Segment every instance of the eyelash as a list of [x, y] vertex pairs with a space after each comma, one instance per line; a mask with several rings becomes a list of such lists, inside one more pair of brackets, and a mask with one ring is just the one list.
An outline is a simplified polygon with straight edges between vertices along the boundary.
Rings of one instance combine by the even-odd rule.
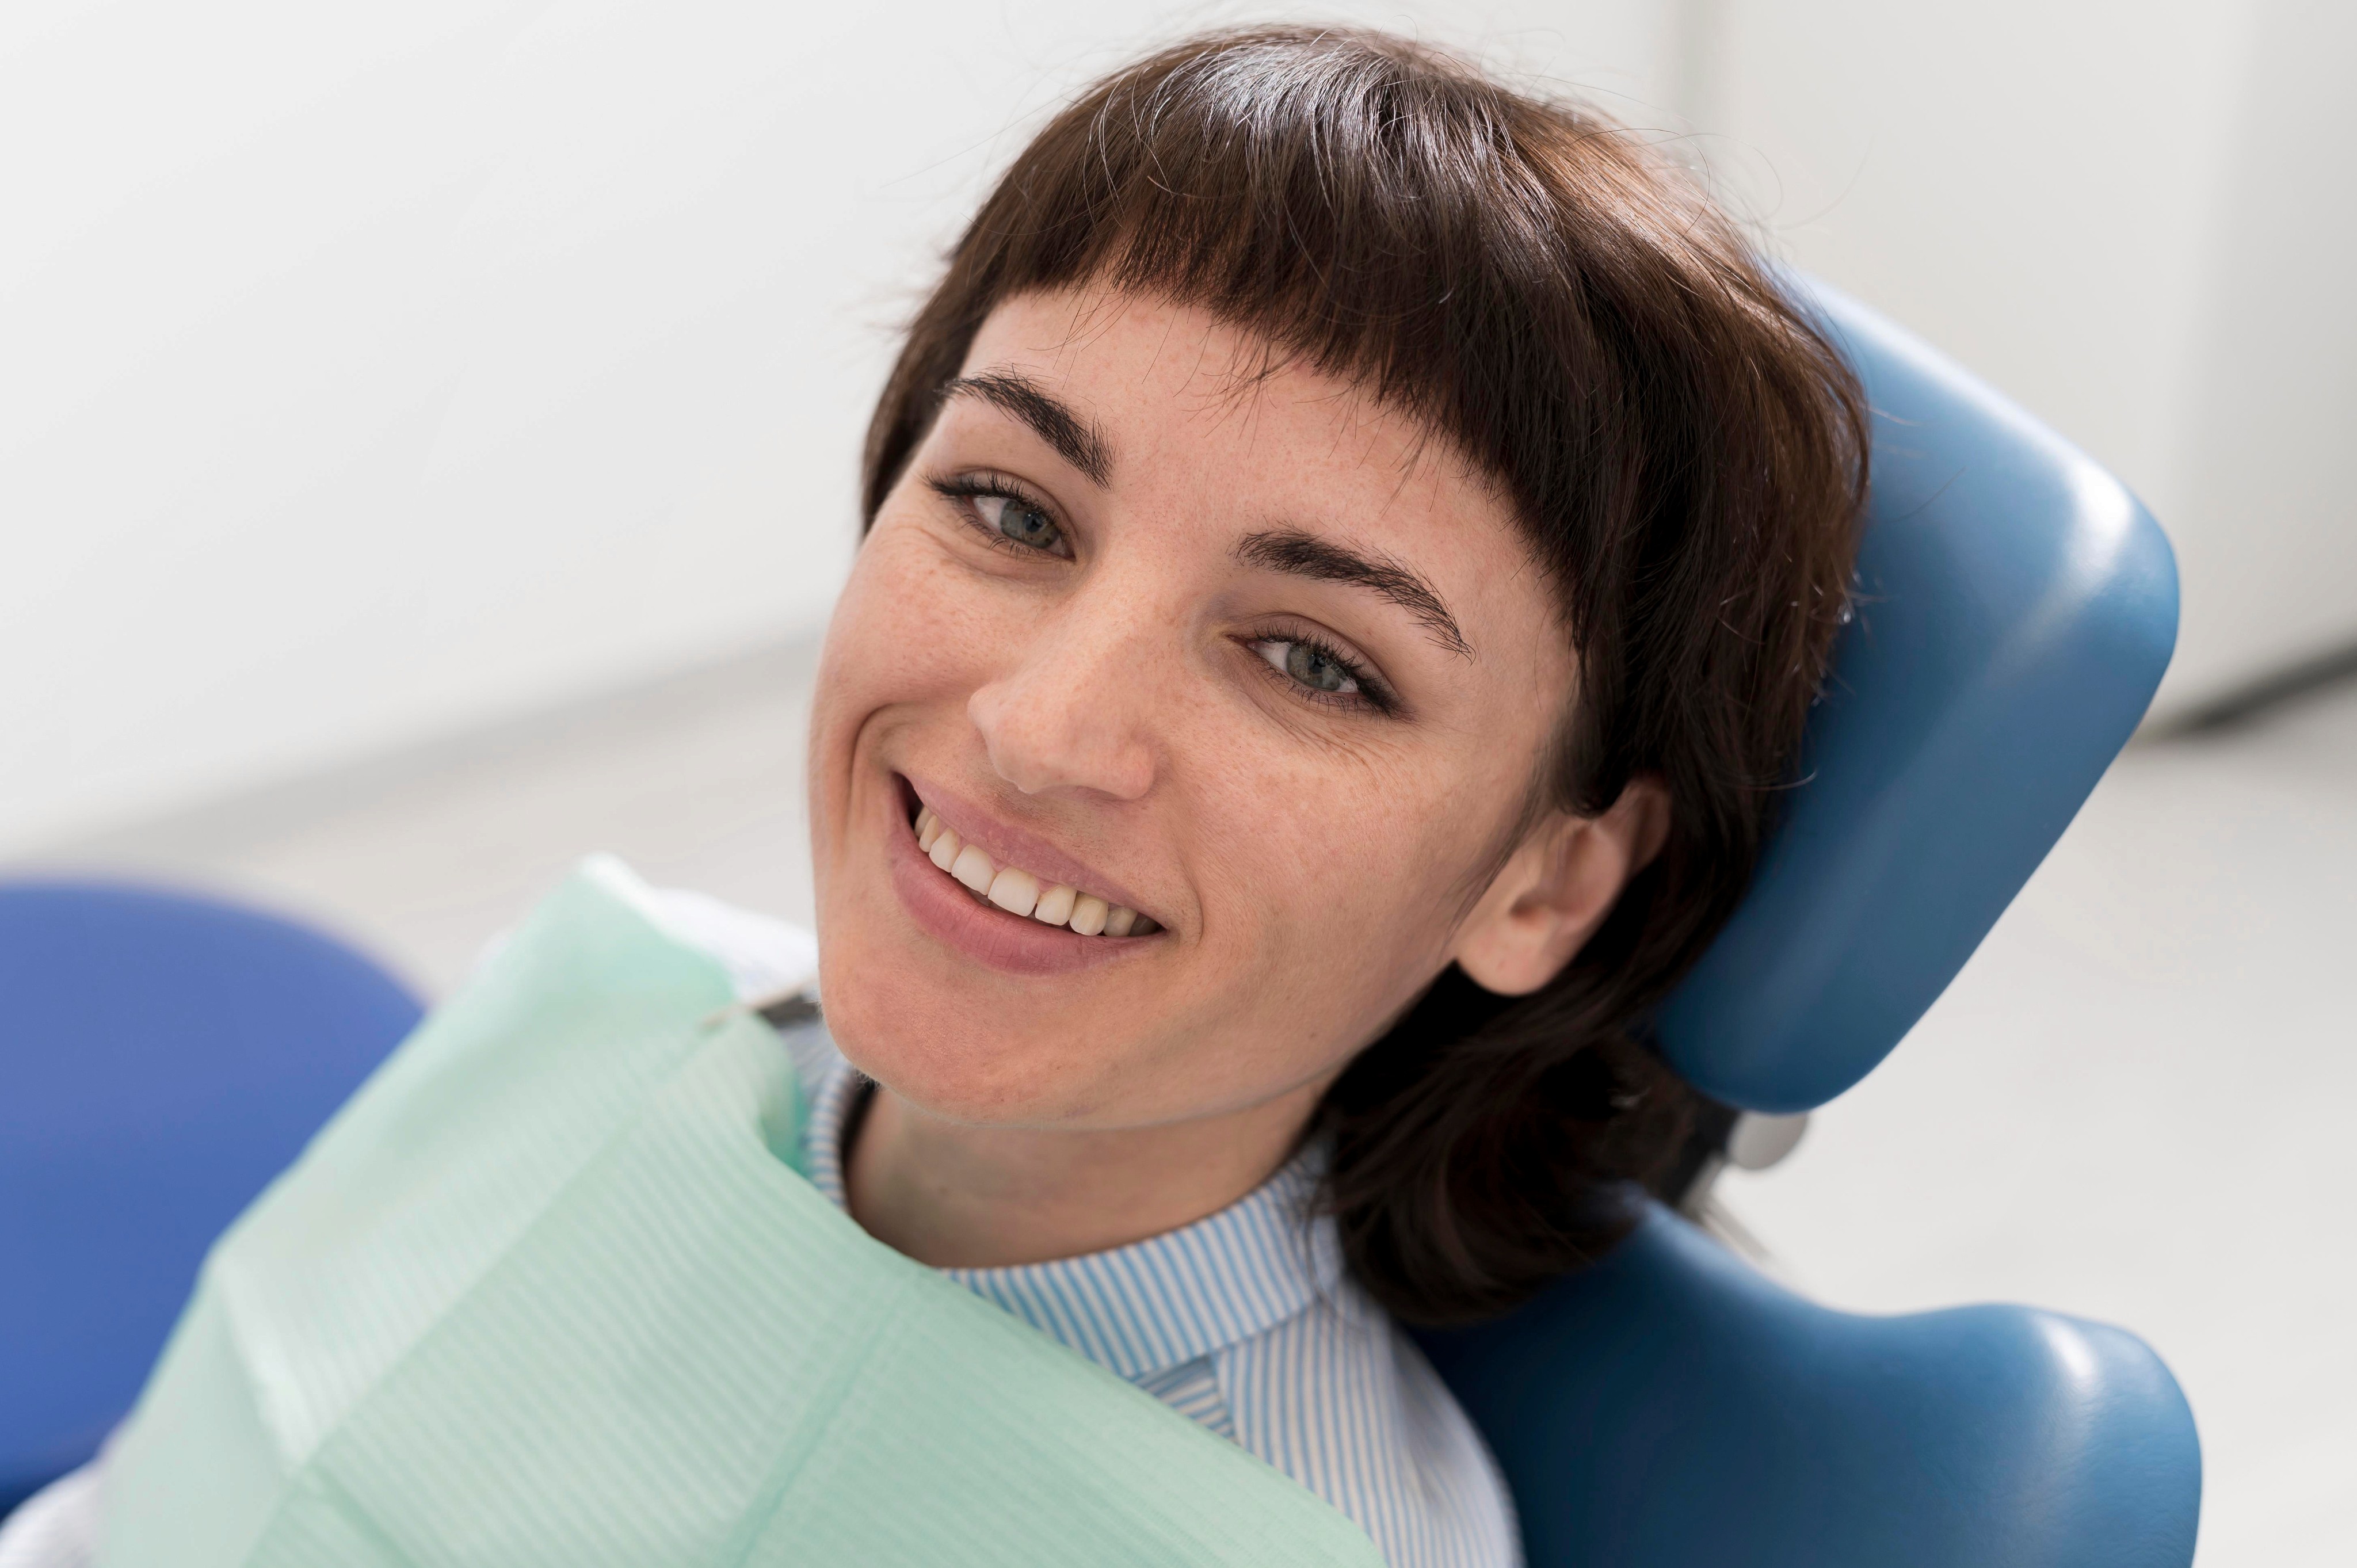
[[938, 494], [955, 504], [960, 519], [990, 547], [1027, 558], [1063, 559], [1052, 553], [1017, 542], [986, 525], [972, 502], [978, 499], [996, 498], [1040, 511], [1055, 523], [1061, 535], [1064, 525], [1051, 506], [1019, 482], [1001, 474], [986, 472], [974, 474], [932, 477], [926, 483]]
[[[1346, 711], [1372, 711], [1388, 716], [1397, 711], [1396, 698], [1363, 664], [1321, 637], [1296, 631], [1275, 630], [1239, 639], [1257, 667], [1307, 702]], [[1271, 642], [1302, 647], [1342, 670], [1360, 688], [1355, 693], [1324, 693], [1307, 686], [1273, 666], [1257, 652], [1256, 644]]]
[[[1254, 666], [1304, 701], [1345, 711], [1369, 711], [1386, 715], [1396, 713], [1397, 699], [1364, 665], [1322, 637], [1296, 631], [1274, 630], [1239, 639]], [[930, 489], [956, 505], [960, 519], [990, 547], [1031, 559], [1049, 553], [1017, 542], [986, 525], [970, 502], [982, 498], [999, 498], [1025, 507], [1036, 508], [1062, 528], [1053, 508], [1019, 482], [998, 473], [935, 476], [926, 480]], [[1341, 669], [1360, 688], [1354, 694], [1317, 692], [1270, 665], [1254, 647], [1265, 641], [1298, 645]]]

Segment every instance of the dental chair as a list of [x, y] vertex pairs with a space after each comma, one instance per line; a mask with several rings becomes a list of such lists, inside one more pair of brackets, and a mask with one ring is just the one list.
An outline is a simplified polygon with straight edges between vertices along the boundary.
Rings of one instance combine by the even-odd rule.
[[[2065, 828], [2144, 713], [2175, 639], [2175, 569], [2159, 531], [2121, 486], [2020, 411], [1913, 338], [1834, 292], [1795, 279], [1862, 371], [1876, 413], [1875, 494], [1859, 569], [1862, 597], [1811, 731], [1802, 777], [1746, 904], [1657, 1020], [1658, 1046], [1692, 1083], [1731, 1112], [1789, 1117], [1840, 1094], [1884, 1058], [1946, 986]], [[1533, 1568], [2184, 1568], [2193, 1552], [2201, 1466], [2189, 1407], [2159, 1360], [2126, 1332], [2020, 1307], [1982, 1306], [1888, 1318], [1824, 1310], [1778, 1286], [1658, 1204], [1621, 1249], [1496, 1324], [1422, 1337], [1430, 1356], [1487, 1436], [1512, 1486]], [[129, 1405], [189, 1286], [202, 1249], [414, 1021], [415, 1003], [363, 959], [273, 918], [163, 895], [49, 884], [0, 888], [0, 1509], [85, 1457]]]
[[[2149, 516], [2115, 480], [2012, 404], [1923, 344], [1835, 291], [1793, 279], [1863, 375], [1874, 413], [1873, 499], [1858, 570], [1860, 600], [1807, 738], [1800, 779], [1745, 904], [1656, 1019], [1656, 1044], [1687, 1080], [1727, 1108], [1786, 1118], [1827, 1101], [1867, 1076], [1934, 1002], [2044, 857], [2142, 717], [2174, 646], [2178, 595], [2170, 549]], [[2200, 1452], [2188, 1403], [2158, 1357], [2126, 1331], [2018, 1306], [1977, 1306], [1888, 1318], [1834, 1313], [1780, 1288], [1658, 1204], [1626, 1244], [1501, 1322], [1423, 1337], [1426, 1350], [1493, 1447], [1514, 1493], [1532, 1568], [2185, 1568], [2193, 1556], [2200, 1494]]]
[[205, 1250], [418, 1020], [420, 1004], [395, 979], [339, 941], [274, 916], [178, 892], [104, 883], [20, 879], [0, 883], [0, 1516], [55, 1477], [85, 1462], [132, 1404], [191, 1289]]

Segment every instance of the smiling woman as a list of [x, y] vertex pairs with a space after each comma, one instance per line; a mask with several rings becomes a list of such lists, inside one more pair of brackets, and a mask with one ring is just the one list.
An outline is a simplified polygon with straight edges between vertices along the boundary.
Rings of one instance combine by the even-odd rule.
[[1506, 1505], [1461, 1418], [1385, 1316], [1438, 1323], [1491, 1315], [1612, 1245], [1681, 1145], [1691, 1099], [1642, 1042], [1643, 1019], [1729, 913], [1749, 877], [1841, 617], [1866, 479], [1863, 405], [1850, 371], [1720, 215], [1634, 138], [1580, 108], [1524, 98], [1436, 53], [1376, 35], [1261, 30], [1190, 41], [1114, 75], [1057, 118], [1017, 161], [968, 229], [914, 326], [870, 428], [866, 539], [830, 632], [813, 729], [811, 781], [827, 1021], [854, 1085], [832, 1095], [851, 1210], [872, 1233], [926, 1262], [990, 1275], [1101, 1258], [1106, 1277], [1281, 1190], [1313, 1195], [1290, 1219], [1296, 1255], [1342, 1260], [1284, 1329], [1351, 1353], [1277, 1355], [1275, 1326], [1210, 1346], [1174, 1399], [1344, 1506], [1399, 1563], [1511, 1557]]
[[[329, 1393], [363, 1388], [314, 1305], [346, 1278], [372, 1347], [410, 1310], [442, 1348], [486, 1335], [447, 1397], [479, 1414], [603, 1396], [594, 1419], [544, 1420], [447, 1469], [480, 1509], [451, 1540], [561, 1541], [551, 1520], [591, 1519], [591, 1549], [435, 1561], [588, 1560], [662, 1523], [706, 1554], [640, 1550], [619, 1561], [773, 1562], [740, 1545], [772, 1539], [799, 1456], [890, 1477], [931, 1452], [931, 1480], [848, 1524], [842, 1561], [938, 1561], [911, 1546], [952, 1494], [996, 1520], [1011, 1561], [1093, 1561], [1086, 1534], [1152, 1491], [1154, 1561], [1276, 1561], [1168, 1522], [1231, 1520], [1252, 1487], [1328, 1562], [1502, 1565], [1518, 1558], [1512, 1505], [1478, 1435], [1399, 1326], [1493, 1315], [1614, 1245], [1682, 1143], [1693, 1101], [1644, 1043], [1644, 1019], [1729, 914], [1750, 875], [1845, 607], [1866, 477], [1863, 405], [1850, 371], [1720, 215], [1634, 138], [1582, 109], [1520, 95], [1442, 56], [1378, 34], [1268, 29], [1198, 38], [1118, 72], [1060, 114], [1014, 164], [959, 242], [881, 396], [866, 454], [866, 533], [825, 644], [809, 752], [823, 1022], [762, 1036], [595, 878], [562, 897], [227, 1240], [207, 1273], [286, 1267], [291, 1297], [236, 1276], [234, 1314], [198, 1301], [125, 1443], [118, 1504], [171, 1543], [222, 1449], [199, 1410], [249, 1369], [326, 1358]], [[646, 1122], [564, 1144], [645, 1155], [646, 1180], [609, 1180], [561, 1303], [505, 1281], [531, 1332], [490, 1338], [497, 1313], [420, 1306], [449, 1260], [397, 1247], [394, 1291], [339, 1226], [380, 1213], [438, 1235], [403, 1208], [339, 1188], [380, 1158], [474, 1224], [516, 1181], [447, 1191], [465, 1162], [415, 1156], [484, 1118], [414, 1113], [442, 1068], [586, 1074], [653, 1060], [652, 1039], [709, 1070]], [[445, 1459], [449, 1408], [411, 1384], [350, 1417], [366, 1430], [288, 1482], [277, 1451], [218, 1479], [262, 1500], [213, 1511], [222, 1531], [315, 1530], [366, 1492], [368, 1540], [397, 1538], [386, 1517], [449, 1523], [379, 1451]], [[924, 1326], [861, 1323], [862, 1344], [1006, 1346], [976, 1294], [1129, 1381], [1011, 1353], [951, 1356], [837, 1431], [835, 1403], [738, 1388], [753, 1369], [800, 1369], [847, 1406], [823, 1313], [915, 1277], [935, 1291]], [[617, 1478], [654, 1474], [736, 1420], [709, 1468], [730, 1485], [587, 1486], [565, 1442], [671, 1438], [610, 1463]], [[602, 1079], [596, 1093], [512, 1092], [516, 1122], [630, 1101]], [[662, 1136], [732, 1104], [747, 1161]], [[550, 1348], [629, 1308], [654, 1315], [570, 1360]], [[1078, 1371], [1083, 1412], [1050, 1431], [1037, 1389]], [[997, 1363], [1029, 1365], [961, 1404], [945, 1385]], [[1168, 1441], [1169, 1475], [1107, 1469]], [[574, 962], [596, 996], [535, 993]], [[487, 1172], [524, 1167], [511, 1149], [466, 1147]], [[717, 1337], [741, 1358], [677, 1369]], [[275, 1347], [220, 1348], [272, 1323]]]

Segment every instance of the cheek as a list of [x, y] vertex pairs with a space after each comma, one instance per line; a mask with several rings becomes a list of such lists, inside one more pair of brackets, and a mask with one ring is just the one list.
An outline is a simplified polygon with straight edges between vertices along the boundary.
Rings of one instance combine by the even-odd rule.
[[829, 626], [817, 702], [833, 714], [864, 712], [886, 703], [937, 694], [955, 683], [967, 660], [988, 644], [982, 635], [988, 604], [968, 583], [961, 593], [960, 574], [912, 530], [882, 523], [864, 545]]
[[823, 929], [834, 923], [827, 917], [834, 860], [846, 852], [859, 802], [859, 754], [896, 713], [909, 717], [961, 707], [974, 681], [966, 665], [989, 643], [989, 634], [976, 625], [973, 595], [959, 596], [938, 554], [881, 521], [863, 545], [829, 624], [814, 683], [810, 722], [806, 784], [813, 863]]
[[879, 715], [945, 718], [963, 725], [965, 703], [988, 680], [996, 662], [1024, 636], [1028, 620], [1012, 596], [995, 591], [951, 557], [921, 529], [880, 522], [865, 543], [829, 626], [815, 684], [810, 744], [811, 798], [816, 810], [846, 786], [855, 751]]
[[1487, 812], [1473, 811], [1410, 758], [1361, 756], [1286, 758], [1230, 778], [1207, 804], [1200, 832], [1228, 918], [1210, 905], [1223, 957], [1252, 976], [1257, 1004], [1305, 1007], [1317, 1014], [1292, 1026], [1351, 1049], [1437, 972], [1453, 936], [1467, 869], [1478, 854]]

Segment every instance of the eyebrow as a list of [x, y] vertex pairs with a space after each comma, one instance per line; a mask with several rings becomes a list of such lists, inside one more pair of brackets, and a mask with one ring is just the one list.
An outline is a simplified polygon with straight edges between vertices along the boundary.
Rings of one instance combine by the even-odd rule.
[[1106, 437], [1094, 424], [1031, 379], [1013, 371], [986, 371], [976, 375], [957, 377], [942, 387], [942, 401], [962, 396], [975, 397], [996, 407], [1025, 424], [1092, 482], [1101, 487], [1109, 481], [1113, 468], [1113, 454]]
[[1366, 556], [1330, 542], [1296, 530], [1250, 533], [1231, 553], [1241, 563], [1315, 580], [1350, 584], [1368, 588], [1409, 612], [1448, 650], [1469, 660], [1476, 656], [1440, 596], [1423, 577], [1394, 560]]

